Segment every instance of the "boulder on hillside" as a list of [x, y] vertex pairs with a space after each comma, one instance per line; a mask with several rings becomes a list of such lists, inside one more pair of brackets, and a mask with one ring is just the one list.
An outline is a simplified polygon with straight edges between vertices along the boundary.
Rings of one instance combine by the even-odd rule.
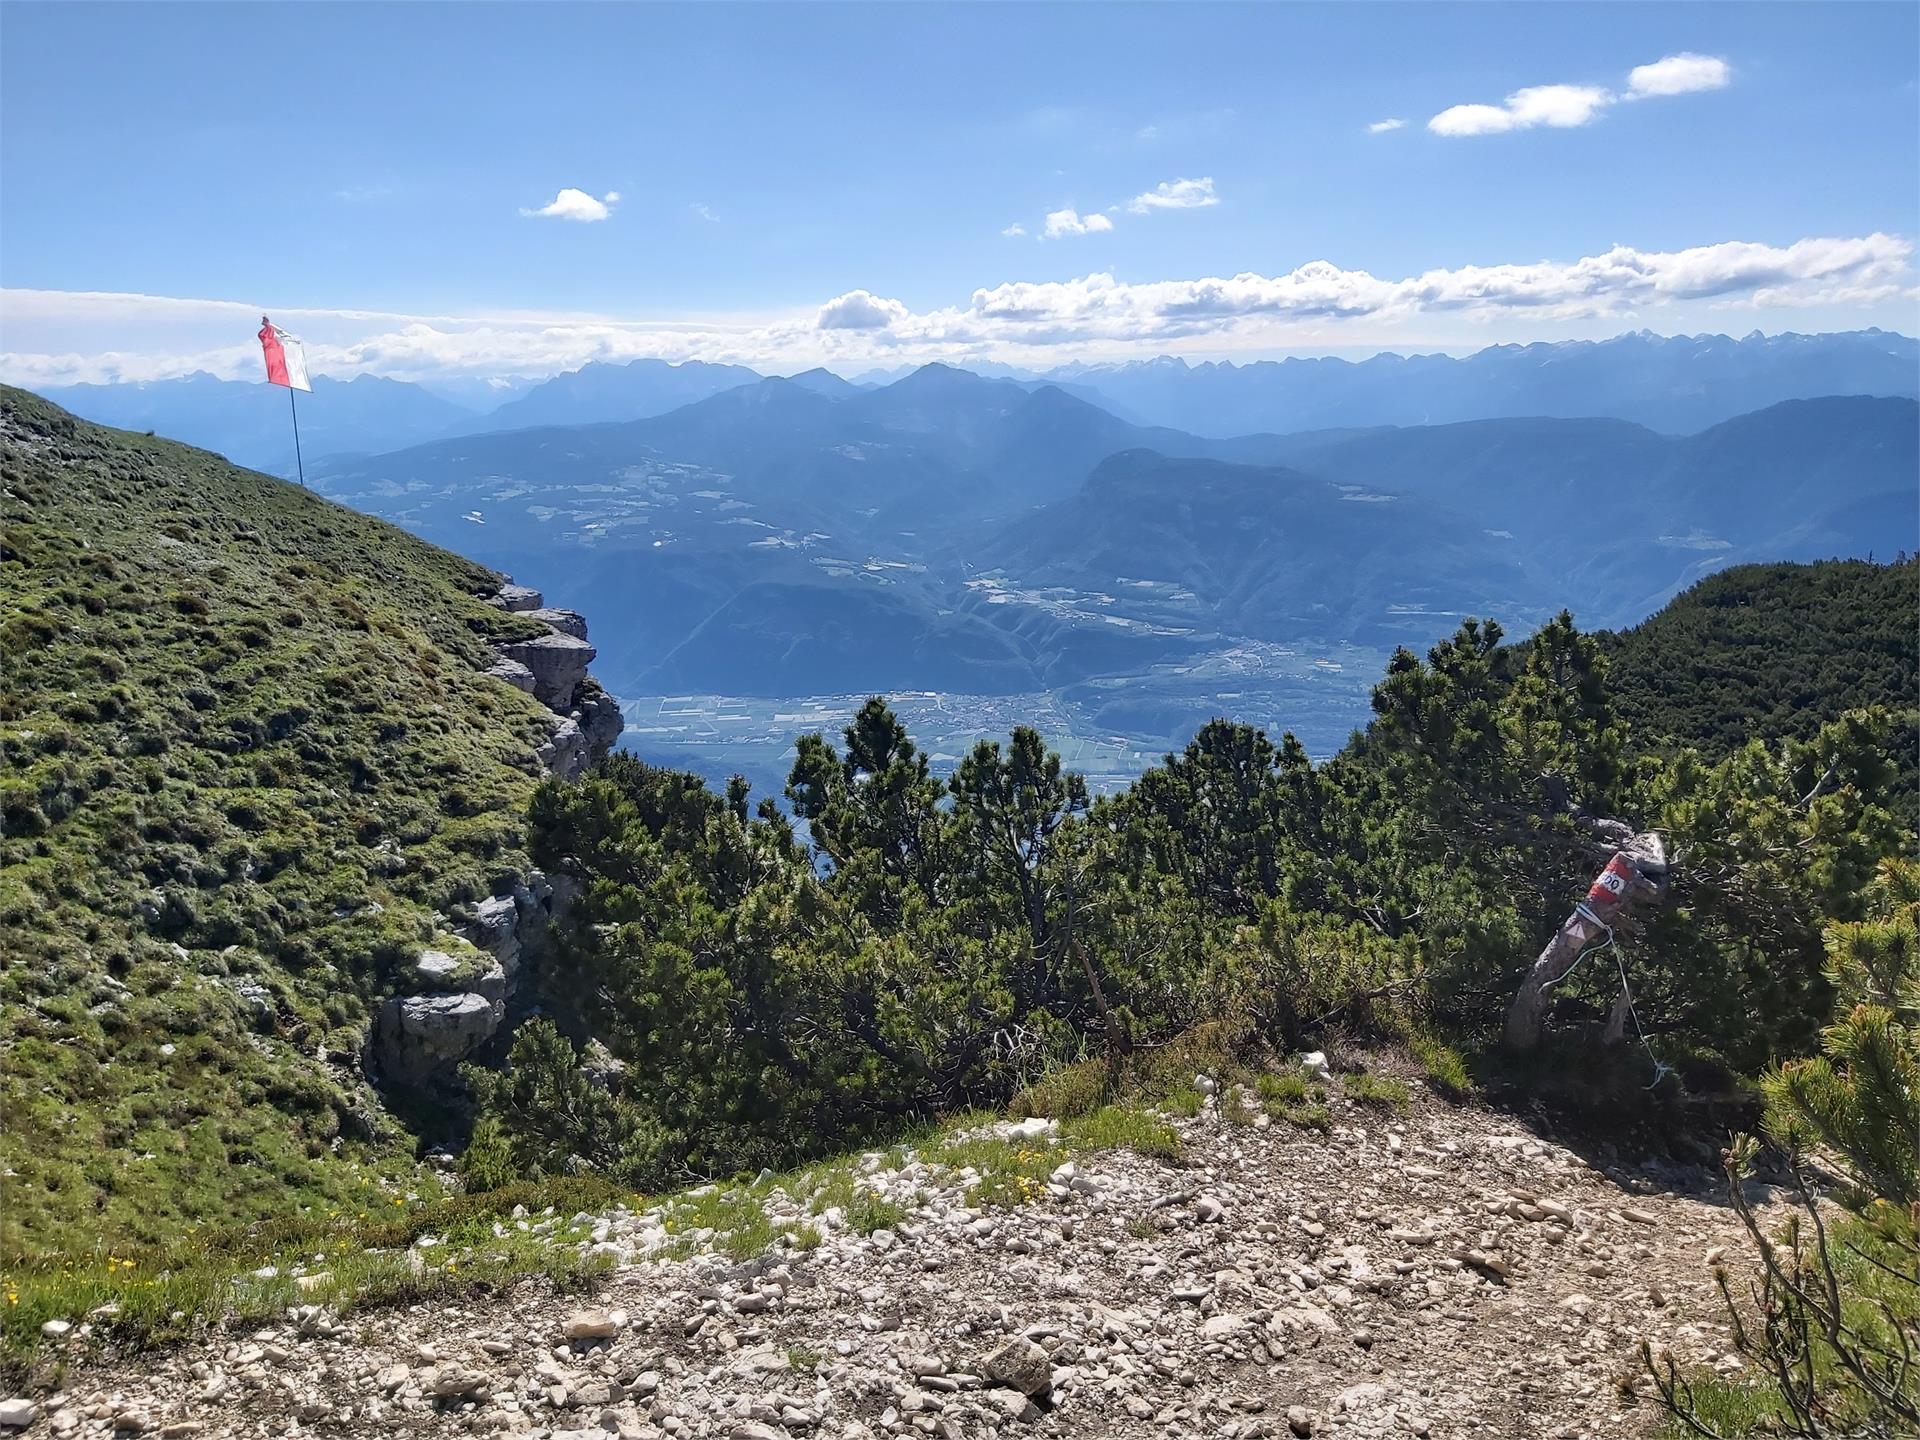
[[569, 715], [554, 715], [551, 722], [552, 728], [549, 738], [537, 748], [536, 755], [542, 765], [554, 776], [563, 780], [572, 780], [583, 772], [588, 763], [586, 738], [578, 721]]
[[475, 946], [493, 956], [503, 970], [510, 995], [522, 962], [537, 953], [544, 940], [544, 931], [551, 922], [556, 903], [554, 887], [542, 871], [534, 869], [512, 880], [509, 895], [489, 897], [475, 904], [473, 920], [464, 927], [465, 937]]
[[583, 615], [571, 609], [542, 607], [522, 612], [529, 618], [546, 624], [559, 633], [584, 641], [587, 637], [587, 623]]
[[521, 918], [520, 906], [512, 896], [494, 896], [478, 902], [475, 907], [475, 917], [468, 929], [467, 938], [477, 947], [493, 955], [511, 984], [520, 964], [523, 948], [520, 936]]
[[544, 603], [544, 598], [541, 592], [532, 588], [513, 584], [506, 584], [489, 599], [490, 603], [512, 612], [519, 612], [540, 609]]
[[580, 703], [567, 714], [556, 716], [549, 739], [540, 746], [536, 753], [549, 772], [563, 780], [575, 779], [592, 764], [608, 754], [625, 724], [617, 702], [589, 679], [584, 687]]
[[502, 657], [525, 666], [534, 675], [534, 697], [553, 710], [564, 710], [571, 706], [576, 692], [597, 652], [591, 644], [574, 636], [554, 632], [528, 639], [508, 642], [499, 647]]
[[587, 763], [593, 763], [607, 756], [624, 727], [624, 718], [616, 699], [590, 681], [574, 713], [586, 741]]
[[502, 680], [527, 694], [533, 694], [537, 684], [532, 671], [525, 665], [513, 660], [501, 658], [484, 673]]
[[373, 1055], [381, 1073], [389, 1083], [418, 1084], [430, 1078], [435, 1072], [459, 1062], [493, 1036], [504, 1014], [504, 1001], [489, 998], [485, 993], [394, 996], [383, 1004], [376, 1018]]

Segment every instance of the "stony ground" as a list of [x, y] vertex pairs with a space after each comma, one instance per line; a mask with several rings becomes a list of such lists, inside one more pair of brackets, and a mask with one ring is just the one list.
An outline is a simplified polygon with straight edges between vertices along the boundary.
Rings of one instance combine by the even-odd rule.
[[[561, 1295], [537, 1279], [493, 1299], [333, 1316], [318, 1308], [122, 1364], [77, 1353], [59, 1394], [41, 1397], [27, 1435], [365, 1436], [509, 1433], [537, 1437], [948, 1437], [1347, 1436], [1617, 1437], [1655, 1429], [1653, 1407], [1622, 1392], [1642, 1337], [1688, 1360], [1733, 1367], [1708, 1264], [1717, 1245], [1739, 1254], [1737, 1225], [1704, 1169], [1597, 1165], [1497, 1113], [1443, 1103], [1416, 1085], [1405, 1115], [1335, 1099], [1330, 1133], [1267, 1120], [1230, 1124], [1212, 1105], [1178, 1125], [1185, 1153], [1176, 1163], [1124, 1151], [1076, 1154], [1012, 1208], [968, 1205], [970, 1174], [898, 1152], [861, 1157], [855, 1183], [905, 1207], [891, 1226], [863, 1235], [842, 1205], [809, 1217], [805, 1196], [766, 1195], [774, 1222], [815, 1226], [816, 1235], [741, 1264], [647, 1210], [593, 1217], [593, 1241], [616, 1265], [592, 1297]], [[1022, 1149], [1052, 1144], [1044, 1121], [1003, 1130]]]

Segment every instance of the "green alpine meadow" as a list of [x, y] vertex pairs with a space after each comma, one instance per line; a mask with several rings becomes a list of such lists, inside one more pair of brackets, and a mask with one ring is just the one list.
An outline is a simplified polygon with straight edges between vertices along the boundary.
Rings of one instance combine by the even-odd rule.
[[246, 1224], [321, 1207], [362, 1210], [415, 1169], [412, 1138], [361, 1074], [371, 1009], [459, 914], [525, 865], [525, 811], [538, 783], [539, 706], [484, 674], [491, 644], [538, 628], [480, 602], [499, 577], [291, 486], [167, 441], [89, 426], [21, 390], [0, 393], [5, 588], [4, 855], [0, 924], [5, 926], [2, 1243], [10, 1259], [162, 1243], [191, 1226]]

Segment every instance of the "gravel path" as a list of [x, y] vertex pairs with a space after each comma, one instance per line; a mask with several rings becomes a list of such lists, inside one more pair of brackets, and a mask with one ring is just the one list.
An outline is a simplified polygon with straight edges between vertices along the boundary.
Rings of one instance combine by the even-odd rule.
[[[864, 1157], [861, 1183], [909, 1206], [905, 1221], [863, 1237], [830, 1210], [817, 1249], [781, 1249], [746, 1265], [709, 1252], [676, 1259], [644, 1258], [668, 1239], [657, 1212], [599, 1216], [594, 1243], [621, 1263], [588, 1303], [530, 1279], [498, 1298], [333, 1316], [302, 1308], [281, 1325], [222, 1335], [123, 1365], [78, 1359], [59, 1395], [41, 1398], [26, 1435], [367, 1436], [505, 1433], [537, 1437], [977, 1437], [1346, 1436], [1617, 1437], [1655, 1429], [1655, 1407], [1624, 1392], [1642, 1336], [1684, 1358], [1733, 1368], [1707, 1257], [1715, 1245], [1739, 1255], [1739, 1226], [1702, 1169], [1601, 1169], [1503, 1115], [1438, 1101], [1419, 1087], [1407, 1116], [1336, 1101], [1328, 1135], [1280, 1123], [1226, 1124], [1211, 1111], [1179, 1122], [1186, 1155], [1177, 1165], [1122, 1151], [1076, 1156], [1031, 1203], [1012, 1209], [968, 1209], [965, 1174], [910, 1158]], [[778, 1191], [767, 1207], [776, 1220], [806, 1212]], [[1024, 1122], [1022, 1144], [1047, 1145], [1042, 1122]]]

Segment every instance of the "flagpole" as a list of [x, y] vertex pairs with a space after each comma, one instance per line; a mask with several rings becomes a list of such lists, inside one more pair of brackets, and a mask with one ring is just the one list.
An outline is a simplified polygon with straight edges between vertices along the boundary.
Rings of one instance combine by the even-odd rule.
[[293, 429], [296, 446], [296, 458], [300, 483], [304, 487], [304, 468], [298, 429], [297, 406], [294, 388], [289, 385], [288, 390]]

